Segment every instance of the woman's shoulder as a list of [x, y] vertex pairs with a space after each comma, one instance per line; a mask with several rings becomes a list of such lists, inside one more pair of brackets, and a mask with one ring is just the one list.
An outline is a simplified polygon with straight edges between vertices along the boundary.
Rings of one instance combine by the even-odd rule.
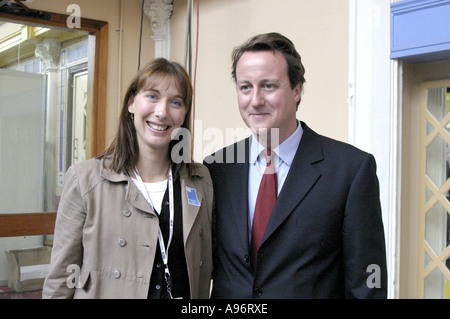
[[95, 158], [90, 158], [92, 159], [85, 160], [77, 163], [70, 166], [67, 172], [68, 173], [76, 174], [76, 175], [80, 177], [85, 176], [100, 175], [102, 164], [103, 166], [103, 160]]
[[190, 178], [193, 179], [198, 178], [205, 179], [210, 181], [211, 179], [210, 173], [208, 168], [204, 165], [200, 163], [194, 162], [189, 164], [190, 166]]
[[195, 185], [208, 188], [212, 188], [212, 181], [210, 173], [207, 167], [200, 163], [193, 162], [188, 164], [190, 166], [184, 166], [180, 173], [180, 179], [187, 179]]
[[94, 158], [80, 162], [76, 163], [69, 167], [64, 177], [65, 181], [68, 180], [78, 180], [79, 183], [85, 183], [89, 180], [98, 179], [100, 175], [100, 169], [102, 162], [102, 160]]

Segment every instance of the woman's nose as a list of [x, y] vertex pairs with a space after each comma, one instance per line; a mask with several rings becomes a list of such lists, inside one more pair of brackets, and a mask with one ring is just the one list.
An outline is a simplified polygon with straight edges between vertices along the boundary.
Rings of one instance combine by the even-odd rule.
[[167, 114], [167, 110], [168, 104], [166, 100], [162, 100], [156, 105], [154, 112], [156, 117], [160, 119], [165, 119]]

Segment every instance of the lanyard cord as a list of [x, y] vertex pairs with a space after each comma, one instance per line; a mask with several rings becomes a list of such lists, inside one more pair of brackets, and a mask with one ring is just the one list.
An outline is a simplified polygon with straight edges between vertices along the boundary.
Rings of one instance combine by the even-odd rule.
[[[166, 281], [167, 287], [167, 292], [171, 300], [172, 298], [171, 292], [172, 286], [172, 282], [171, 277], [168, 266], [168, 252], [172, 239], [173, 235], [174, 221], [174, 203], [172, 170], [170, 166], [168, 176], [169, 198], [169, 236], [168, 240], [167, 249], [166, 249], [161, 229], [159, 226], [158, 236], [162, 259], [163, 261], [165, 274], [164, 275]], [[138, 182], [141, 186], [146, 191], [143, 195], [152, 208], [155, 210], [150, 198], [149, 192], [141, 178], [136, 167], [135, 172], [136, 178]]]

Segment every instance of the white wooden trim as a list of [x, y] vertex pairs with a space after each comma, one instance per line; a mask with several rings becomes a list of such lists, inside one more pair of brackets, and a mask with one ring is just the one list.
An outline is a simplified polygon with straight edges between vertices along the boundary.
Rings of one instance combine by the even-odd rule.
[[387, 249], [388, 287], [388, 298], [399, 298], [399, 260], [400, 242], [399, 238], [400, 230], [401, 151], [401, 125], [400, 106], [401, 64], [390, 59], [390, 8], [391, 0], [349, 0], [349, 60], [348, 141], [357, 147], [373, 154], [377, 161], [377, 173], [380, 184], [380, 196]]

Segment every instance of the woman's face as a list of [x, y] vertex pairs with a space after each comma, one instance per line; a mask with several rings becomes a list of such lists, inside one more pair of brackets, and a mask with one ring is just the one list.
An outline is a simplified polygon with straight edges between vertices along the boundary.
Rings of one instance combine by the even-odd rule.
[[128, 111], [134, 115], [134, 122], [140, 151], [145, 151], [145, 149], [156, 150], [168, 150], [171, 139], [174, 135], [179, 127], [183, 124], [187, 111], [183, 98], [176, 85], [175, 79], [169, 77], [155, 86], [141, 90], [131, 99], [128, 105]]

